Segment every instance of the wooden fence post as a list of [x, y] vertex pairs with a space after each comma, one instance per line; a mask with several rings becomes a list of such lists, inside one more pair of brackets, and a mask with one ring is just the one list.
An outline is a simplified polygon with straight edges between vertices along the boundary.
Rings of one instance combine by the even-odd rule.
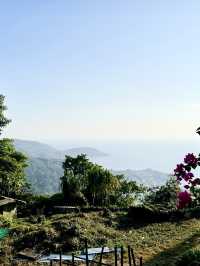
[[75, 264], [74, 252], [73, 254], [72, 252], [72, 266], [76, 265]]
[[131, 259], [131, 249], [129, 245], [128, 248], [128, 254], [129, 262], [129, 266], [133, 265], [132, 264]]
[[60, 266], [62, 266], [62, 251], [60, 249]]
[[133, 262], [133, 265], [136, 266], [137, 266], [136, 263], [135, 257], [134, 254], [132, 247], [131, 249], [131, 254]]
[[88, 253], [88, 245], [87, 240], [85, 240], [85, 244], [86, 254], [86, 266], [89, 266], [89, 262]]
[[102, 250], [100, 255], [99, 266], [101, 266], [102, 261], [103, 257], [104, 247], [102, 247]]
[[124, 256], [123, 252], [124, 250], [123, 249], [123, 245], [121, 248], [121, 266], [123, 266], [123, 254]]
[[50, 266], [53, 266], [53, 261], [51, 260], [50, 262]]
[[117, 266], [118, 262], [117, 264], [118, 259], [117, 254], [118, 249], [119, 248], [115, 247], [115, 266]]
[[144, 265], [143, 264], [143, 259], [144, 258], [140, 257], [140, 266]]

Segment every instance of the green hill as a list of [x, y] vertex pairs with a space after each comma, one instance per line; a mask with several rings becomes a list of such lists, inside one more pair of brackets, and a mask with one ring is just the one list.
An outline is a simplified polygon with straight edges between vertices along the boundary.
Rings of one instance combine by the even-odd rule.
[[55, 193], [59, 191], [60, 179], [60, 178], [63, 174], [62, 165], [62, 161], [60, 160], [51, 159], [37, 158], [30, 158], [29, 161], [29, 165], [26, 170], [26, 174], [28, 182], [31, 184], [31, 188], [35, 193], [42, 194], [51, 194]]
[[[58, 192], [60, 183], [60, 178], [63, 174], [62, 166], [62, 162], [64, 161], [65, 154], [72, 156], [75, 156], [82, 153], [87, 154], [90, 159], [95, 162], [95, 158], [102, 156], [109, 156], [101, 151], [88, 147], [84, 147], [69, 149], [65, 151], [55, 149], [55, 148], [45, 144], [33, 141], [15, 140], [14, 142], [17, 150], [21, 151], [26, 154], [29, 158], [29, 165], [26, 170], [26, 174], [28, 181], [31, 185], [32, 189], [35, 193], [50, 194]], [[149, 169], [139, 170], [135, 170], [127, 169], [129, 170], [115, 171], [111, 171], [115, 174], [124, 174], [127, 178], [135, 181], [146, 186], [158, 186], [164, 184], [168, 178], [168, 174], [163, 173], [155, 170]]]

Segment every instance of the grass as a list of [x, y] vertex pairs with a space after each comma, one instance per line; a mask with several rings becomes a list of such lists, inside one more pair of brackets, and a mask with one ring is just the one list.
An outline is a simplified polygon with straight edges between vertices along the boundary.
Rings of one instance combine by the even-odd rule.
[[5, 240], [2, 244], [4, 245], [4, 252], [9, 247], [10, 251], [8, 252], [10, 257], [20, 248], [25, 248], [27, 244], [26, 240], [32, 239], [31, 245], [35, 248], [40, 250], [44, 246], [52, 250], [55, 243], [60, 243], [66, 251], [71, 249], [78, 250], [84, 248], [84, 239], [87, 238], [90, 246], [98, 247], [103, 245], [112, 247], [118, 245], [126, 246], [130, 245], [134, 250], [136, 257], [142, 256], [146, 266], [165, 265], [169, 265], [174, 266], [177, 259], [189, 249], [200, 248], [200, 220], [196, 219], [192, 219], [176, 223], [169, 223], [171, 222], [150, 224], [144, 226], [140, 225], [133, 227], [129, 226], [128, 220], [124, 218], [126, 214], [122, 213], [116, 213], [106, 218], [102, 212], [93, 212], [91, 213], [72, 214], [60, 215], [54, 215], [38, 224], [33, 222], [33, 218], [20, 219], [14, 220], [11, 225], [12, 232], [10, 238]]

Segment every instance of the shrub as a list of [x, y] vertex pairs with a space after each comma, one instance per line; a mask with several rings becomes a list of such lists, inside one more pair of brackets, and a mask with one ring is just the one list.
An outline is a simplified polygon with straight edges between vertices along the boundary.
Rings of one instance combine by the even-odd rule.
[[194, 208], [189, 208], [185, 210], [185, 217], [188, 218], [195, 218], [199, 219], [200, 217], [200, 207], [196, 207]]
[[166, 210], [150, 205], [142, 205], [140, 206], [130, 207], [128, 213], [128, 215], [130, 219], [134, 223], [148, 223], [165, 222], [178, 221], [186, 219], [195, 218], [200, 218], [200, 208], [180, 209], [170, 210]]
[[86, 199], [82, 193], [80, 192], [76, 192], [78, 193], [74, 193], [70, 195], [67, 197], [65, 197], [65, 201], [67, 206], [86, 206], [88, 204]]
[[134, 224], [135, 223], [141, 223], [158, 222], [166, 221], [170, 220], [170, 212], [166, 211], [162, 211], [158, 209], [153, 206], [149, 205], [142, 205], [140, 206], [130, 207], [128, 213], [129, 218], [131, 218]]
[[176, 266], [199, 266], [200, 264], [200, 250], [190, 250], [188, 251], [184, 254], [183, 255], [178, 261], [176, 264]]
[[61, 205], [65, 204], [65, 199], [63, 193], [58, 193], [54, 194], [53, 196], [51, 196], [50, 200], [53, 206], [54, 205]]
[[170, 178], [166, 183], [165, 185], [158, 187], [150, 189], [144, 200], [145, 203], [148, 204], [157, 205], [166, 209], [172, 209], [176, 208], [177, 204], [177, 194], [179, 191], [179, 190], [176, 179], [174, 177], [170, 177]]
[[112, 218], [112, 213], [110, 209], [106, 208], [104, 208], [102, 215], [103, 217], [108, 218]]

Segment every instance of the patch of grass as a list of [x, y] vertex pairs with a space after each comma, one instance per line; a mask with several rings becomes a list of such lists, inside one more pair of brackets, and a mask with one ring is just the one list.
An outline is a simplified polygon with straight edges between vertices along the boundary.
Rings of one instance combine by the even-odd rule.
[[[194, 248], [200, 249], [200, 220], [196, 219], [187, 220], [177, 223], [166, 222], [164, 223], [156, 223], [143, 226], [139, 224], [136, 226], [128, 226], [128, 219], [124, 213], [114, 213], [108, 216], [101, 212], [91, 212], [89, 213], [78, 213], [62, 215], [54, 215], [44, 220], [39, 224], [31, 222], [31, 218], [17, 219], [13, 219], [11, 226], [11, 233], [10, 238], [6, 240], [10, 247], [14, 249], [11, 255], [15, 254], [15, 246], [16, 240], [23, 248], [23, 240], [35, 237], [34, 248], [41, 250], [42, 246], [48, 247], [49, 243], [49, 250], [53, 249], [52, 243], [58, 243], [62, 245], [65, 251], [76, 250], [81, 250], [84, 246], [84, 239], [87, 238], [89, 246], [97, 247], [100, 246], [123, 246], [127, 247], [129, 245], [133, 248], [136, 256], [138, 257], [142, 256], [146, 266], [152, 266], [158, 264], [159, 266], [166, 265], [174, 266], [176, 261], [187, 251]], [[46, 241], [49, 236], [50, 242]]]

